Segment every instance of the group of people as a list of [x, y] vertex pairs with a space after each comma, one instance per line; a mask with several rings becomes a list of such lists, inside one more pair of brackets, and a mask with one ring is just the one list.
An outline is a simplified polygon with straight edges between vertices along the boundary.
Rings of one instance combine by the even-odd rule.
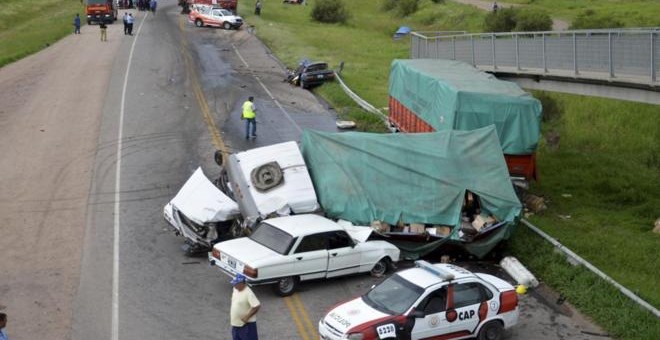
[[139, 11], [147, 11], [149, 10], [155, 13], [157, 5], [157, 1], [155, 0], [138, 0], [137, 3], [137, 7]]
[[134, 18], [131, 13], [126, 12], [123, 17], [124, 30], [124, 34], [127, 35], [132, 35], [133, 28], [134, 22]]

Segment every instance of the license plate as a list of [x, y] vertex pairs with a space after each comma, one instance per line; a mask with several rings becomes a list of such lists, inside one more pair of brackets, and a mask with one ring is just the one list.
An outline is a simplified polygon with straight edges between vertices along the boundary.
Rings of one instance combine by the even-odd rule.
[[227, 261], [228, 265], [235, 269], [236, 267], [236, 261], [228, 258]]
[[324, 77], [324, 75], [317, 75], [317, 79], [323, 79]]

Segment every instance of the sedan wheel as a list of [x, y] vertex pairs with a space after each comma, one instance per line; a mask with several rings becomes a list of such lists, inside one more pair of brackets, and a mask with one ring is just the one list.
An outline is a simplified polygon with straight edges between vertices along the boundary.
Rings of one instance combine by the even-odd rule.
[[503, 335], [503, 325], [498, 321], [491, 321], [483, 326], [478, 335], [478, 340], [498, 340], [502, 339]]
[[386, 273], [388, 268], [389, 262], [387, 258], [383, 258], [377, 262], [371, 270], [370, 273], [373, 277], [381, 277]]
[[223, 28], [227, 30], [231, 29], [231, 24], [229, 22], [225, 22], [223, 25]]
[[204, 25], [202, 20], [201, 19], [197, 19], [195, 22], [195, 26], [199, 27], [203, 27], [203, 25]]
[[297, 278], [291, 276], [289, 277], [281, 278], [273, 287], [276, 294], [282, 297], [289, 296], [295, 292], [298, 282]]

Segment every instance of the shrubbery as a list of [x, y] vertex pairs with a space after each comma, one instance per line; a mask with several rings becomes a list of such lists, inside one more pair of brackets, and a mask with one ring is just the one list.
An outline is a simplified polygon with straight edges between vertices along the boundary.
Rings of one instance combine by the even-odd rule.
[[594, 11], [589, 9], [579, 14], [571, 24], [570, 29], [587, 29], [610, 28], [620, 28], [624, 26], [624, 24], [609, 14], [603, 14], [599, 15]]
[[[419, 6], [419, 0], [382, 0], [381, 7], [383, 11], [391, 11], [395, 9], [397, 10], [397, 14], [401, 16], [408, 16], [414, 13], [418, 10]], [[437, 3], [445, 0], [434, 0]]]
[[349, 19], [349, 14], [342, 0], [317, 0], [315, 3], [311, 13], [312, 19], [320, 22], [327, 23], [344, 23]]
[[398, 0], [383, 0], [381, 7], [383, 11], [390, 11], [397, 7], [398, 4]]
[[446, 1], [444, 0], [430, 0], [434, 3], [438, 4], [442, 4]]
[[484, 21], [484, 30], [488, 32], [505, 32], [516, 31], [520, 32], [531, 31], [546, 31], [552, 29], [552, 20], [548, 14], [544, 11], [529, 9], [519, 9], [511, 7], [509, 8], [503, 8], [495, 12], [492, 12], [487, 15]]

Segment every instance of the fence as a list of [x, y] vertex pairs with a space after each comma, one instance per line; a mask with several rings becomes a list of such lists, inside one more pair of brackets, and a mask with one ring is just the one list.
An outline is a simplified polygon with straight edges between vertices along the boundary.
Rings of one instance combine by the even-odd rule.
[[505, 72], [561, 76], [612, 81], [616, 80], [635, 84], [657, 86], [660, 67], [660, 28], [645, 29], [597, 30], [587, 30], [552, 32], [532, 32], [438, 35], [415, 32], [411, 33], [411, 58], [439, 58], [465, 61], [477, 67]]

